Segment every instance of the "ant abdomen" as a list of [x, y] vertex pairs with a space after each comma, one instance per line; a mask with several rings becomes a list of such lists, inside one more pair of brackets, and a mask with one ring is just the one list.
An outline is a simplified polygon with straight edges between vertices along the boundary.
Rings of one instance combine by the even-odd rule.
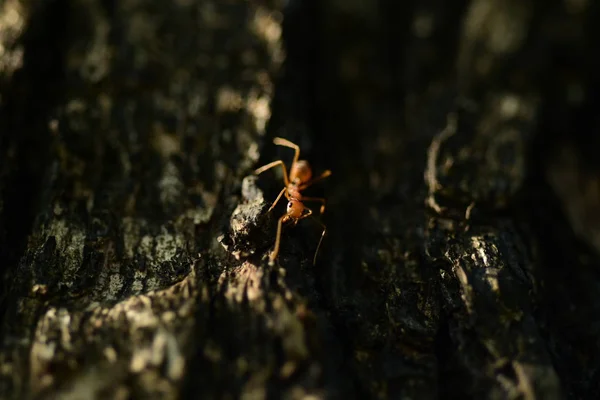
[[292, 165], [290, 171], [290, 177], [292, 181], [297, 180], [297, 183], [304, 183], [309, 181], [312, 177], [312, 171], [310, 166], [306, 160], [300, 160]]

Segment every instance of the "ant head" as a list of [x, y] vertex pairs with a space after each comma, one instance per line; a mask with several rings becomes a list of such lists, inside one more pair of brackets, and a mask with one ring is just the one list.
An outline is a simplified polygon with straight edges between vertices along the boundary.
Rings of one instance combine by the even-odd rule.
[[296, 180], [298, 184], [299, 183], [303, 183], [307, 182], [311, 179], [312, 175], [312, 171], [310, 166], [308, 162], [304, 160], [300, 160], [293, 164], [290, 171], [290, 176], [292, 181]]
[[287, 207], [287, 215], [294, 219], [298, 219], [302, 217], [304, 212], [305, 207], [304, 207], [303, 203], [297, 200], [293, 199], [292, 199], [288, 202]]

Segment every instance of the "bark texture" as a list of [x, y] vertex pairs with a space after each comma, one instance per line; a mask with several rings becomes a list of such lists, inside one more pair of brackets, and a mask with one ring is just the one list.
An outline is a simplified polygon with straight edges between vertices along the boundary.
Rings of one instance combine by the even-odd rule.
[[[600, 185], [599, 138], [600, 4], [591, 1], [493, 0], [364, 1], [354, 0], [151, 0], [0, 0], [0, 264], [2, 275], [0, 346], [0, 399], [341, 398], [600, 399]], [[297, 142], [316, 173], [330, 168], [334, 175], [310, 193], [327, 196], [326, 235], [316, 266], [311, 263], [321, 230], [309, 220], [284, 230], [280, 254], [274, 267], [266, 262], [285, 203], [266, 213], [283, 185], [279, 169], [252, 177], [254, 168], [280, 158], [289, 164], [293, 151], [273, 145], [275, 135]]]

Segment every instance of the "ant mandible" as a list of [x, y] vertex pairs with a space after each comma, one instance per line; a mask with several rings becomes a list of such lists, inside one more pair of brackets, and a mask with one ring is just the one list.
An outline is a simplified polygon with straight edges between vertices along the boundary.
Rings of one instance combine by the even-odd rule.
[[[281, 160], [275, 161], [255, 170], [254, 174], [258, 175], [267, 170], [277, 166], [281, 165], [283, 173], [283, 177], [285, 185], [267, 212], [271, 212], [284, 194], [288, 201], [286, 214], [278, 219], [277, 234], [274, 249], [270, 256], [269, 264], [273, 265], [279, 251], [281, 235], [282, 224], [291, 221], [294, 227], [300, 220], [312, 215], [313, 211], [302, 203], [305, 202], [321, 202], [320, 214], [324, 214], [326, 202], [324, 198], [310, 197], [305, 197], [300, 192], [316, 182], [326, 178], [331, 175], [331, 171], [327, 170], [317, 177], [312, 179], [312, 171], [308, 162], [304, 160], [299, 160], [300, 150], [299, 146], [285, 139], [277, 137], [273, 139], [274, 144], [291, 148], [295, 150], [294, 158], [290, 169], [289, 178], [284, 162]], [[313, 265], [316, 264], [317, 254], [326, 231], [326, 225], [315, 219], [323, 229], [313, 260]]]

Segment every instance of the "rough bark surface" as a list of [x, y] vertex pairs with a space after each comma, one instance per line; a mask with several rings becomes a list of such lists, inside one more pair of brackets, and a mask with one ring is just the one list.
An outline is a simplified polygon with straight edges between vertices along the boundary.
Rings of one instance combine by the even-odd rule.
[[[600, 164], [597, 157], [600, 54], [600, 4], [586, 1], [498, 0], [412, 1], [306, 0], [121, 0], [0, 0], [0, 262], [2, 277], [0, 345], [0, 399], [351, 398], [600, 399]], [[275, 135], [297, 142], [317, 173], [328, 168], [334, 175], [312, 192], [327, 197], [327, 235], [316, 265], [311, 262], [320, 231], [308, 220], [284, 230], [280, 254], [274, 267], [266, 263], [283, 205], [266, 213], [283, 184], [279, 170], [252, 177], [253, 168], [280, 158], [289, 163], [292, 151], [272, 145]]]

